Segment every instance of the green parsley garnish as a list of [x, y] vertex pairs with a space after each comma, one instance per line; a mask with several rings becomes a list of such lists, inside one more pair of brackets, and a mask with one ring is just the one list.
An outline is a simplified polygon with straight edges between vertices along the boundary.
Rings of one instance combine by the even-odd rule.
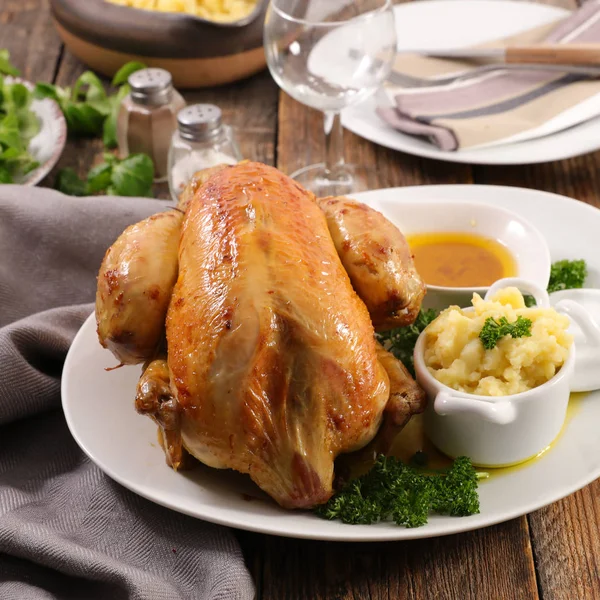
[[564, 260], [558, 261], [552, 264], [548, 289], [549, 293], [561, 290], [582, 288], [585, 282], [587, 275], [587, 265], [584, 259], [579, 260]]
[[413, 353], [416, 342], [420, 334], [437, 316], [437, 312], [432, 309], [427, 310], [421, 310], [414, 323], [408, 326], [394, 329], [387, 331], [376, 333], [376, 337], [383, 346], [404, 364], [411, 374], [415, 377], [413, 358]]
[[511, 336], [512, 338], [531, 337], [531, 331], [532, 321], [519, 315], [517, 319], [514, 323], [509, 323], [506, 317], [502, 317], [497, 321], [492, 317], [487, 318], [479, 334], [479, 338], [486, 350], [491, 350], [496, 346], [500, 339], [506, 336]]
[[458, 516], [469, 516], [479, 512], [480, 507], [477, 489], [479, 476], [467, 457], [458, 457], [449, 469], [444, 471], [426, 471], [409, 466], [394, 458], [380, 455], [369, 472], [347, 484], [344, 489], [336, 494], [325, 504], [316, 508], [315, 513], [322, 518], [332, 520], [338, 519], [347, 524], [370, 524], [392, 518], [396, 524], [408, 527], [417, 527], [426, 524], [430, 513]]
[[[549, 282], [547, 290], [550, 293], [561, 290], [582, 288], [587, 277], [587, 265], [585, 260], [568, 260], [564, 259], [556, 262], [551, 265], [551, 270]], [[531, 307], [536, 306], [536, 301], [532, 296], [526, 295], [524, 298], [526, 307]]]

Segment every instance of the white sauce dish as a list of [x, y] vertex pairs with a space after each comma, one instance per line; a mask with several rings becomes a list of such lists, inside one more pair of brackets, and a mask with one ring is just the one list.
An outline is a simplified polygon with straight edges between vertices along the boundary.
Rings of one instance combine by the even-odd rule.
[[[567, 315], [572, 323], [570, 327], [578, 330], [565, 362], [555, 376], [542, 385], [521, 393], [504, 396], [485, 396], [456, 391], [437, 380], [429, 371], [424, 361], [425, 331], [421, 334], [415, 347], [414, 360], [417, 379], [428, 395], [429, 404], [425, 414], [425, 430], [432, 443], [450, 457], [469, 456], [475, 465], [482, 467], [497, 467], [517, 464], [534, 457], [548, 447], [560, 433], [565, 421], [571, 391], [587, 391], [600, 388], [600, 329], [586, 308], [571, 298], [558, 298], [552, 303], [557, 312]], [[516, 278], [507, 278], [494, 283], [486, 294], [486, 301], [503, 287], [516, 287], [523, 292], [533, 295], [539, 307], [552, 306], [546, 290], [532, 282]], [[579, 364], [579, 352], [586, 358]]]
[[[385, 215], [394, 222], [407, 237], [420, 233], [447, 232], [474, 234], [497, 241], [510, 252], [516, 264], [515, 276], [532, 282], [545, 290], [549, 280], [551, 264], [550, 252], [544, 237], [537, 228], [524, 218], [508, 210], [493, 205], [468, 202], [443, 203], [434, 200], [416, 202], [409, 207], [405, 205], [385, 205]], [[440, 310], [450, 305], [465, 306], [469, 303], [474, 292], [484, 295], [488, 286], [472, 287], [449, 287], [434, 285], [427, 285], [427, 293], [423, 304], [423, 308], [433, 308]]]

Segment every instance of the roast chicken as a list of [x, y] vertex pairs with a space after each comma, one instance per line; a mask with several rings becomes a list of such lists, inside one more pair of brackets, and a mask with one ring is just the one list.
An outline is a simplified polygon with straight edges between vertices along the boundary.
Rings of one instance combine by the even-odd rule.
[[247, 474], [284, 508], [310, 507], [326, 502], [333, 493], [335, 457], [374, 444], [388, 443], [411, 417], [424, 409], [425, 395], [401, 363], [376, 342], [374, 329], [408, 325], [416, 318], [425, 291], [401, 233], [378, 212], [346, 198], [317, 199], [279, 171], [259, 163], [246, 162], [230, 167], [219, 167], [200, 174], [183, 194], [179, 207], [157, 215], [127, 229], [106, 254], [99, 273], [96, 308], [99, 340], [123, 364], [144, 364], [134, 405], [158, 424], [168, 464], [178, 470], [188, 453], [210, 467], [233, 469]]

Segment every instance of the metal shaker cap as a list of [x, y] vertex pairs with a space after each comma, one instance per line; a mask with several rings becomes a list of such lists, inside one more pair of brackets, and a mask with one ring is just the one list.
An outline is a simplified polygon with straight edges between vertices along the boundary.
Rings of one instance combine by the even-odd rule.
[[146, 105], [161, 105], [168, 104], [171, 100], [173, 87], [171, 74], [166, 70], [158, 68], [148, 68], [134, 72], [129, 76], [128, 81], [131, 88], [131, 97], [135, 102]]
[[177, 114], [178, 125], [180, 134], [184, 139], [192, 141], [203, 141], [213, 137], [220, 133], [222, 126], [222, 112], [220, 108], [214, 105], [208, 104], [195, 104], [184, 108]]

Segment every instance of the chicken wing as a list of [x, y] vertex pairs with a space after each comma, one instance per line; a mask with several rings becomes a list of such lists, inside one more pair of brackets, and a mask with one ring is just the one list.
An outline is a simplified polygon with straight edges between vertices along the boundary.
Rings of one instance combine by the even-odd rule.
[[126, 229], [106, 253], [99, 272], [96, 299], [96, 317], [99, 340], [104, 347], [109, 349], [122, 364], [133, 364], [142, 363], [154, 357], [158, 346], [164, 337], [166, 313], [178, 272], [178, 249], [183, 215], [179, 212], [171, 210], [150, 217]]
[[337, 251], [356, 291], [368, 308], [375, 330], [381, 330], [409, 325], [414, 322], [419, 312], [426, 288], [415, 268], [409, 246], [401, 232], [379, 212], [357, 201], [342, 197], [330, 197], [317, 200], [326, 217], [329, 230]]

